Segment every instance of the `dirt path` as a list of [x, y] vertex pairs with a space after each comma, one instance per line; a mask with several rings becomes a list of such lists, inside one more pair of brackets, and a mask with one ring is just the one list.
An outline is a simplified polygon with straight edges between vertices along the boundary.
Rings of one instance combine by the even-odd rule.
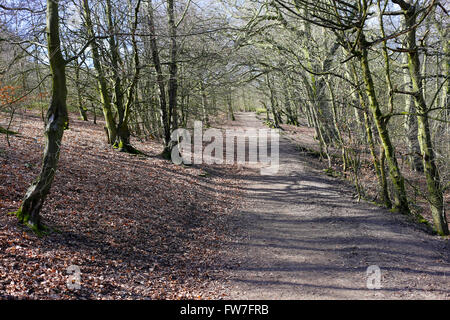
[[[450, 242], [428, 234], [402, 216], [364, 202], [358, 203], [352, 198], [353, 191], [341, 181], [327, 176], [315, 169], [309, 163], [311, 159], [300, 155], [293, 143], [282, 137], [280, 143], [280, 170], [276, 176], [248, 175], [243, 188], [249, 193], [248, 202], [236, 217], [237, 227], [240, 231], [240, 237], [234, 239], [223, 253], [223, 259], [234, 265], [231, 270], [221, 270], [223, 278], [215, 283], [218, 288], [222, 288], [226, 299], [450, 299]], [[367, 290], [367, 268], [372, 265], [378, 265], [381, 271], [381, 290]], [[262, 124], [253, 113], [240, 113], [234, 126], [246, 128], [263, 128]]]

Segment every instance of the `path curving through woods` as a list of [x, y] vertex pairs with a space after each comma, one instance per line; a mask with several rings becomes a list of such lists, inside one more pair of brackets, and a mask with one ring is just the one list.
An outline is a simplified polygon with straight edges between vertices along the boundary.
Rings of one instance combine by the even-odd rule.
[[[236, 213], [234, 221], [239, 234], [222, 251], [223, 262], [231, 268], [222, 268], [214, 284], [215, 290], [220, 290], [226, 299], [450, 299], [450, 241], [429, 234], [403, 216], [391, 213], [387, 210], [365, 202], [358, 203], [352, 196], [353, 190], [345, 183], [322, 173], [311, 164], [312, 159], [299, 153], [293, 143], [283, 136], [280, 141], [280, 171], [272, 176], [249, 174], [244, 177], [245, 182], [243, 186], [248, 200], [240, 211]], [[233, 128], [263, 128], [264, 126], [254, 113], [237, 113]], [[379, 266], [381, 273], [380, 290], [367, 289], [368, 266]], [[370, 272], [369, 276], [372, 280], [377, 274]]]

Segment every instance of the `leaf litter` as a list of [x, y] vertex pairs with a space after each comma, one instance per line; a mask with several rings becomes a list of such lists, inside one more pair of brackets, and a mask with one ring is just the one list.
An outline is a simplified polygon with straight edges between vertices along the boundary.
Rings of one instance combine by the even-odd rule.
[[[213, 167], [177, 166], [160, 158], [158, 154], [162, 151], [160, 143], [153, 141], [133, 141], [134, 146], [151, 156], [147, 158], [133, 156], [115, 151], [106, 144], [102, 121], [97, 124], [71, 119], [70, 128], [64, 134], [60, 162], [52, 188], [41, 212], [42, 220], [53, 231], [43, 237], [38, 237], [17, 222], [16, 217], [7, 214], [17, 210], [29, 184], [39, 174], [43, 144], [43, 125], [39, 115], [29, 114], [24, 117], [20, 135], [11, 139], [11, 147], [7, 147], [6, 140], [0, 137], [0, 237], [0, 299], [218, 299], [218, 293], [208, 290], [210, 282], [214, 280], [222, 245], [230, 241], [232, 232], [229, 221], [236, 209], [242, 205], [243, 192], [240, 188], [240, 170], [233, 166]], [[74, 265], [80, 268], [81, 289], [69, 289], [67, 283], [69, 279], [68, 267]]]

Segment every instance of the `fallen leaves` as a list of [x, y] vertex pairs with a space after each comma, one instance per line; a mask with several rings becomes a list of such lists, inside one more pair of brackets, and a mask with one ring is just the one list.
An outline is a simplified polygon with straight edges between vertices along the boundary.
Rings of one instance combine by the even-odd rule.
[[[71, 129], [65, 132], [58, 171], [50, 194], [42, 211], [43, 222], [53, 230], [49, 236], [39, 238], [18, 224], [16, 217], [6, 214], [16, 210], [29, 184], [39, 172], [42, 149], [42, 122], [38, 115], [25, 116], [20, 137], [11, 138], [11, 147], [0, 146], [4, 151], [0, 157], [0, 298], [31, 299], [202, 299], [213, 298], [215, 293], [205, 292], [208, 282], [214, 278], [209, 268], [218, 262], [218, 249], [227, 237], [229, 214], [241, 203], [238, 176], [234, 167], [223, 167], [215, 174], [205, 174], [205, 168], [176, 166], [156, 156], [162, 151], [159, 144], [135, 142], [136, 147], [152, 156], [146, 159], [117, 152], [104, 143], [102, 124], [94, 124], [71, 120]], [[81, 273], [81, 290], [69, 290], [67, 286], [68, 275], [67, 268], [73, 265], [79, 266]]]

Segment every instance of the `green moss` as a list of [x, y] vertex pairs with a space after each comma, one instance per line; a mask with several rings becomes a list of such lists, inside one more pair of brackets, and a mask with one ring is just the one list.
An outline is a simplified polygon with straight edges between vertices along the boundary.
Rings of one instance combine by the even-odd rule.
[[429, 225], [428, 221], [423, 218], [421, 218], [417, 221], [420, 223], [421, 223]]
[[198, 175], [200, 177], [207, 177], [211, 175], [207, 172], [203, 172]]
[[258, 115], [266, 114], [267, 112], [268, 111], [264, 108], [256, 108], [255, 113], [256, 111], [257, 116]]
[[276, 125], [271, 121], [270, 120], [266, 120], [265, 122], [264, 120], [264, 124], [268, 126], [268, 127], [272, 129], [276, 129]]
[[335, 170], [332, 168], [328, 168], [323, 170], [326, 175], [333, 177], [335, 176]]
[[121, 141], [115, 143], [113, 146], [114, 149], [116, 149], [121, 152], [127, 153], [131, 155], [135, 155], [140, 156], [147, 157], [149, 156], [145, 153], [139, 150], [128, 144], [124, 144], [122, 140], [119, 140]]
[[10, 214], [8, 215], [13, 215], [17, 217], [21, 223], [27, 223], [29, 221], [30, 217], [29, 215], [23, 216], [22, 212], [22, 208], [20, 208], [16, 211], [8, 213]]
[[0, 126], [0, 133], [3, 134], [13, 135], [17, 135], [19, 133], [9, 130], [8, 130]]
[[17, 211], [7, 213], [7, 215], [15, 216], [18, 217], [20, 213], [20, 209]]
[[124, 147], [124, 145], [122, 141], [120, 139], [119, 142], [114, 143], [113, 148], [115, 149], [119, 149], [117, 150], [122, 151]]
[[375, 201], [375, 200], [373, 201], [365, 199], [367, 201], [372, 204], [381, 208], [386, 208], [385, 204], [380, 202]]
[[167, 149], [169, 148], [165, 148], [161, 154], [162, 158], [166, 160], [171, 160], [172, 158], [171, 159], [171, 154], [170, 150]]
[[47, 235], [50, 233], [50, 229], [46, 226], [42, 224], [39, 224], [39, 225], [27, 223], [26, 226], [31, 229], [33, 233], [37, 235], [38, 237], [42, 237]]
[[23, 215], [22, 210], [20, 207], [17, 211], [8, 213], [9, 215], [13, 215], [17, 217], [19, 221], [19, 223], [27, 227], [35, 234], [39, 237], [42, 237], [49, 234], [51, 230], [46, 226], [42, 223], [36, 224], [30, 222], [30, 216], [29, 214]]
[[419, 213], [415, 213], [414, 216], [416, 222], [422, 224], [423, 224], [431, 228], [433, 228], [429, 222]]
[[399, 212], [398, 208], [394, 207], [388, 210], [392, 213], [398, 213]]

